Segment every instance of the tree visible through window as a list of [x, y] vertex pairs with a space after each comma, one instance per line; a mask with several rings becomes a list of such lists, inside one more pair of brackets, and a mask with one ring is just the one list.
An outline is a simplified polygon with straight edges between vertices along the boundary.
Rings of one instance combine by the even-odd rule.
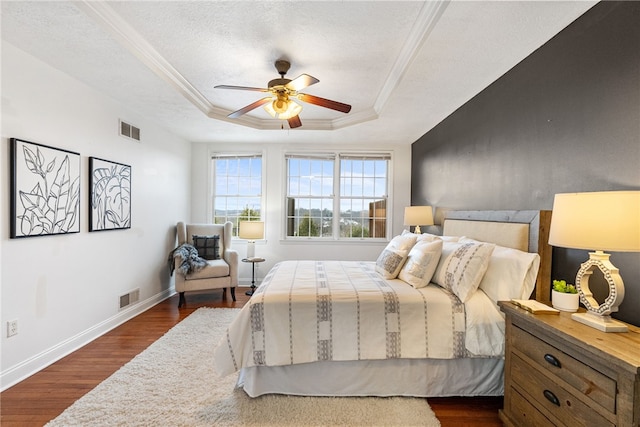
[[212, 160], [213, 176], [213, 223], [220, 224], [230, 220], [233, 224], [233, 236], [238, 236], [238, 221], [257, 221], [261, 219], [262, 203], [262, 156], [257, 155], [215, 155]]
[[298, 155], [287, 155], [287, 174], [286, 223], [287, 237], [350, 239], [377, 238], [386, 238], [386, 211], [388, 180], [389, 155], [359, 155], [330, 153], [330, 154]]

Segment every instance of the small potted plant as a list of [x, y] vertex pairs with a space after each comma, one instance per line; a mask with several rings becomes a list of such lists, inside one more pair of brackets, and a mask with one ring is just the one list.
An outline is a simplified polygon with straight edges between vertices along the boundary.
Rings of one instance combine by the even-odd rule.
[[567, 284], [565, 280], [553, 280], [552, 299], [552, 303], [553, 307], [559, 310], [569, 312], [576, 312], [579, 306], [579, 297], [578, 292], [575, 286], [571, 284]]

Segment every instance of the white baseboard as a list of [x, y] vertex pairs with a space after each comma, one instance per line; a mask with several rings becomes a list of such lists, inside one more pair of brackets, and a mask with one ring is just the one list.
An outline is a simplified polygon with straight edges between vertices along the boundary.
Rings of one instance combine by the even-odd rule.
[[175, 290], [171, 288], [149, 298], [119, 312], [110, 318], [20, 363], [0, 373], [0, 383], [1, 385], [0, 392], [5, 390], [43, 369], [127, 321], [140, 314], [173, 295]]

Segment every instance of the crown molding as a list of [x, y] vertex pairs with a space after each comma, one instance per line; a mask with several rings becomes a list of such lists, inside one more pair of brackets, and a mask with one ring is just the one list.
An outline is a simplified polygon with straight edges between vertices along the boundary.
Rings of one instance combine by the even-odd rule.
[[442, 15], [451, 0], [444, 0], [442, 1], [425, 1], [405, 43], [402, 47], [390, 72], [378, 95], [373, 107], [377, 113], [381, 113], [389, 98], [402, 79], [409, 67]]
[[74, 2], [77, 7], [105, 28], [124, 47], [143, 62], [151, 71], [169, 83], [189, 101], [206, 115], [216, 107], [192, 85], [158, 52], [132, 27], [104, 1], [82, 0]]

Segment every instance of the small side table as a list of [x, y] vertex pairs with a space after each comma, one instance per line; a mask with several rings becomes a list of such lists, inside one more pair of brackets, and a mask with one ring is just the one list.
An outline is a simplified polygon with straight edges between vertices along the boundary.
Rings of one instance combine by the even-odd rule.
[[252, 275], [251, 290], [250, 290], [244, 293], [247, 294], [245, 295], [252, 296], [254, 292], [256, 287], [255, 284], [255, 264], [258, 263], [264, 262], [266, 260], [263, 258], [256, 257], [252, 257], [250, 258], [244, 258], [240, 261], [247, 263], [251, 263], [252, 265]]

